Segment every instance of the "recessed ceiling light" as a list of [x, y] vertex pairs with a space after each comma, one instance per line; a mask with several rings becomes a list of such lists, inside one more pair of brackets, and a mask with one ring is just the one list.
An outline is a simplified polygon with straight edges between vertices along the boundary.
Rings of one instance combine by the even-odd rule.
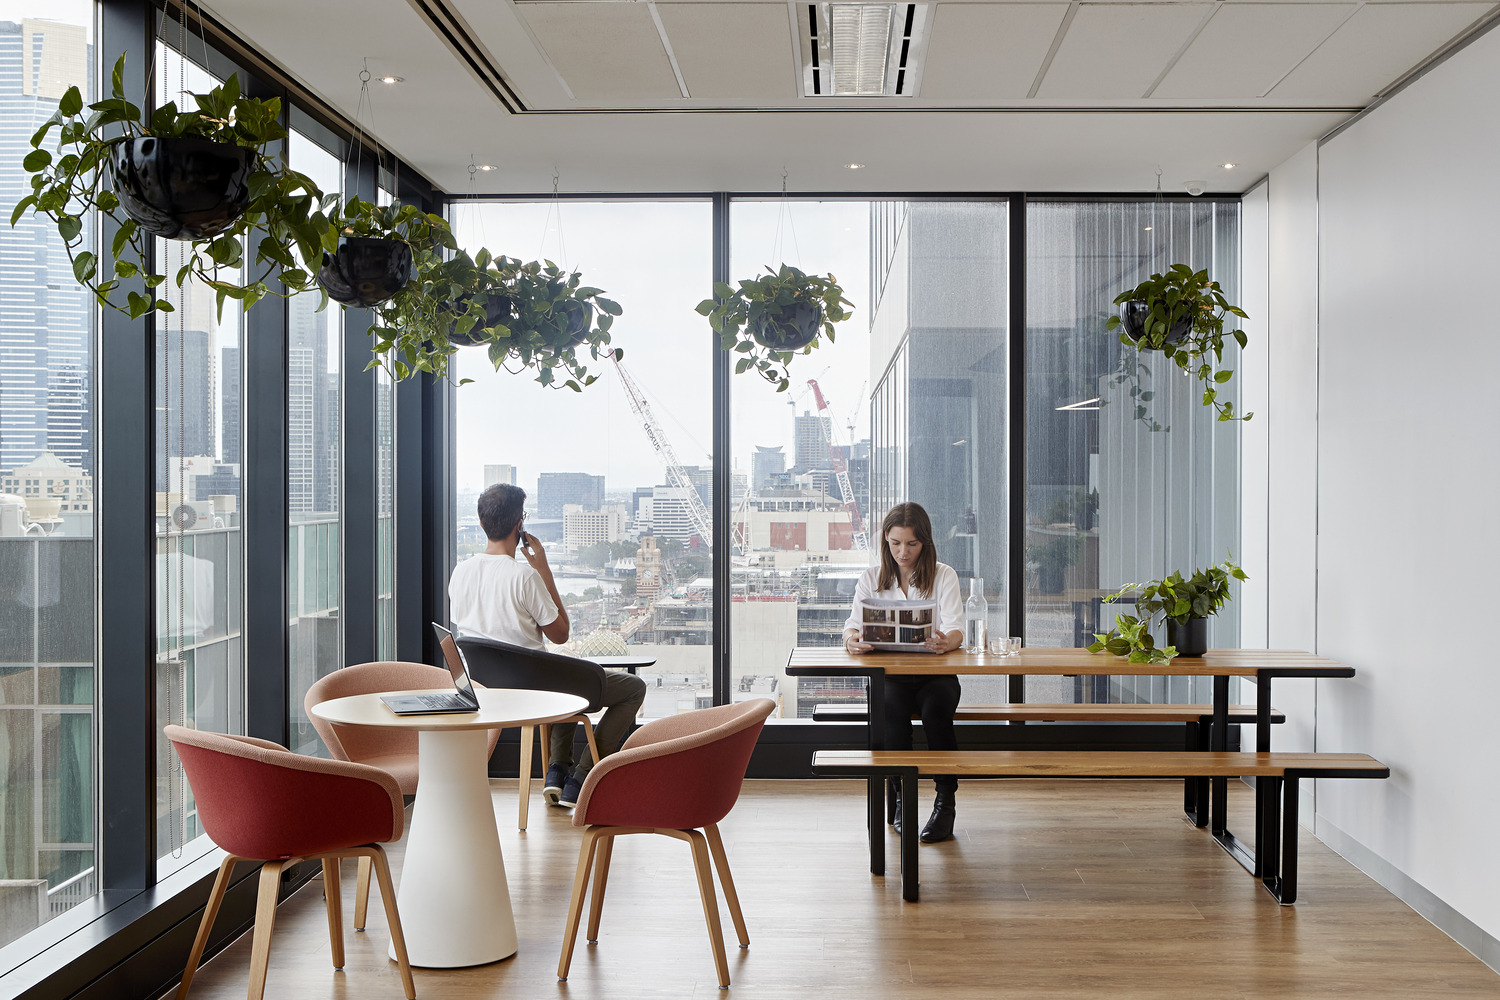
[[1223, 169], [1227, 170], [1232, 169], [1238, 165], [1233, 162], [1224, 162], [1222, 165]]
[[380, 82], [389, 85], [398, 84], [404, 82], [404, 77], [392, 75], [386, 75], [379, 78]]
[[1153, 230], [1153, 227], [1148, 225], [1148, 226], [1143, 227], [1143, 231], [1145, 231], [1149, 232]]
[[865, 164], [857, 162], [850, 162], [843, 165], [848, 169], [856, 170], [865, 168]]
[[487, 172], [497, 169], [496, 165], [488, 164], [476, 164], [476, 170]]

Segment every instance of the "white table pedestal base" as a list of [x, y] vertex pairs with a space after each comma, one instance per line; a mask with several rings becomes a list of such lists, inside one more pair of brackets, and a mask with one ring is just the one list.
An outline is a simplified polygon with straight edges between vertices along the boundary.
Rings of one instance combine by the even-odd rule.
[[411, 966], [450, 968], [487, 964], [514, 955], [518, 942], [487, 773], [487, 730], [422, 731], [419, 735], [419, 781], [397, 896], [397, 900]]

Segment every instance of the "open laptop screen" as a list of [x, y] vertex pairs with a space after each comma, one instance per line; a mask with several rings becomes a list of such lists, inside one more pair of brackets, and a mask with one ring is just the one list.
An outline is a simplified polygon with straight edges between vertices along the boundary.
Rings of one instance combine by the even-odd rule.
[[473, 704], [478, 704], [468, 670], [466, 660], [461, 650], [457, 645], [452, 632], [434, 622], [432, 626], [439, 639], [445, 663], [452, 675], [455, 686], [460, 695]]

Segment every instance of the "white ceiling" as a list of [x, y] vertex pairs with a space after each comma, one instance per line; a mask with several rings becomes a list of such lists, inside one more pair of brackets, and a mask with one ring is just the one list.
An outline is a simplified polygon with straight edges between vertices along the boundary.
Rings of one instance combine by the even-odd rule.
[[1241, 192], [1301, 147], [1326, 133], [1497, 6], [1492, 0], [1293, 0], [932, 2], [919, 93], [912, 97], [864, 98], [801, 97], [801, 32], [807, 31], [808, 4], [779, 0], [446, 0], [215, 0], [206, 8], [348, 119], [354, 119], [361, 67], [406, 78], [399, 86], [375, 86], [365, 128], [446, 192], [469, 192], [471, 156], [498, 169], [475, 175], [480, 193], [546, 193], [556, 172], [563, 192], [779, 191], [784, 168], [793, 191], [1142, 191], [1154, 188], [1158, 164], [1168, 192], [1196, 179], [1213, 191]]

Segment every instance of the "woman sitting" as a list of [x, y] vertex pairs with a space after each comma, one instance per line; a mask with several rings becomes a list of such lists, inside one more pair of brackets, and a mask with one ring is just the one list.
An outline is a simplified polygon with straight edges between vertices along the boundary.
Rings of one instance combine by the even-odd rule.
[[[844, 645], [849, 654], [862, 655], [875, 648], [861, 640], [860, 602], [869, 599], [906, 600], [933, 600], [936, 604], [935, 629], [924, 645], [935, 653], [948, 653], [962, 646], [963, 615], [958, 575], [950, 566], [937, 562], [929, 517], [921, 505], [907, 502], [892, 508], [882, 523], [881, 565], [865, 570], [856, 587], [853, 610], [845, 626]], [[927, 746], [934, 750], [957, 750], [954, 716], [962, 692], [957, 675], [884, 676], [886, 748], [911, 750], [914, 712], [922, 719]], [[956, 776], [946, 775], [935, 777], [936, 793], [934, 808], [919, 837], [924, 844], [950, 839], [955, 821]], [[892, 782], [891, 791], [896, 800], [894, 827], [900, 832], [901, 814], [898, 785]]]

